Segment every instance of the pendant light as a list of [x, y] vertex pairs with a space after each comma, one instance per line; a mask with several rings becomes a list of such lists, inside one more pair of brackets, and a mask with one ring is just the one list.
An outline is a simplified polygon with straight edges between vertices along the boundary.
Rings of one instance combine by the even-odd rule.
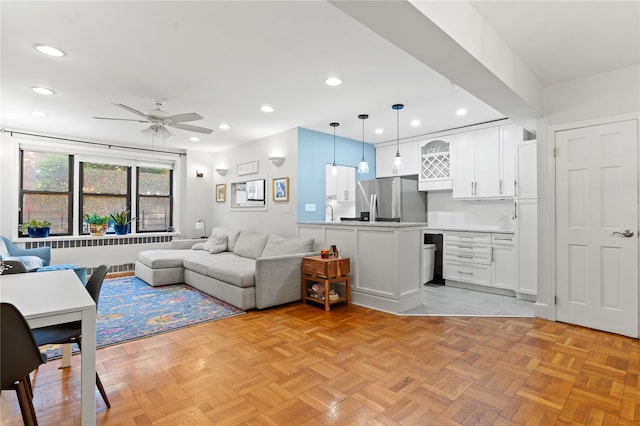
[[369, 172], [369, 166], [365, 158], [364, 151], [365, 147], [364, 134], [364, 120], [368, 119], [369, 116], [366, 114], [360, 114], [362, 115], [358, 115], [358, 118], [362, 120], [362, 156], [358, 169], [358, 173], [364, 174]]
[[332, 176], [337, 176], [338, 174], [338, 168], [336, 164], [335, 158], [336, 148], [336, 129], [340, 124], [336, 122], [333, 122], [329, 124], [331, 125], [329, 126], [333, 127], [333, 161], [331, 171]]
[[404, 108], [404, 104], [395, 104], [391, 106], [393, 110], [396, 110], [397, 116], [397, 151], [395, 155], [394, 162], [394, 168], [396, 171], [400, 168], [402, 167], [402, 159], [401, 155], [399, 151], [399, 111]]

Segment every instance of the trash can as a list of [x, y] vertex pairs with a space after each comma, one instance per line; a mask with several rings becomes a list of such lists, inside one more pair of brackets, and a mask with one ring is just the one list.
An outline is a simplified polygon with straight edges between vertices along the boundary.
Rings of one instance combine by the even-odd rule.
[[425, 284], [432, 281], [434, 277], [435, 258], [436, 246], [435, 244], [423, 244], [423, 263], [422, 280], [423, 284]]

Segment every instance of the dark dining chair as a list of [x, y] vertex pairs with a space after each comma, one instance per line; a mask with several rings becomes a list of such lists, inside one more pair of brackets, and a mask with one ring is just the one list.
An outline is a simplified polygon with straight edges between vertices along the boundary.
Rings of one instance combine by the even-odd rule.
[[18, 400], [23, 419], [24, 425], [37, 425], [37, 419], [32, 400], [33, 394], [29, 374], [40, 365], [46, 362], [46, 356], [41, 353], [28, 324], [21, 312], [13, 305], [9, 303], [0, 303], [0, 374], [1, 390], [13, 390], [17, 392]]
[[27, 269], [22, 262], [15, 260], [2, 260], [2, 266], [0, 269], [0, 274], [5, 275], [11, 274], [26, 273]]
[[[38, 346], [50, 344], [67, 344], [76, 343], [81, 351], [81, 321], [77, 321], [69, 323], [33, 329], [33, 334]], [[103, 281], [109, 269], [109, 265], [100, 265], [92, 274], [87, 283], [86, 288], [96, 305], [96, 311]], [[97, 372], [96, 373], [96, 385], [107, 407], [111, 407], [110, 403], [104, 388]]]

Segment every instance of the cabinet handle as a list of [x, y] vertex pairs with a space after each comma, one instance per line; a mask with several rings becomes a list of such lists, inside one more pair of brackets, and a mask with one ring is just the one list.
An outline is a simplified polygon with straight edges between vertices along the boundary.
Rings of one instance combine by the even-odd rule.
[[516, 219], [518, 218], [517, 211], [517, 201], [514, 200], [514, 213], [513, 218]]
[[456, 247], [461, 248], [468, 249], [472, 249], [475, 247], [471, 246], [465, 246], [457, 245]]
[[469, 275], [474, 275], [474, 273], [472, 272], [467, 272], [458, 270], [457, 272], [460, 274]]
[[465, 259], [473, 259], [473, 256], [467, 256], [457, 255], [458, 258]]
[[495, 248], [493, 247], [491, 247], [491, 263], [495, 262], [494, 261], [494, 252]]
[[475, 195], [474, 192], [474, 183], [472, 180], [471, 185], [471, 194], [472, 196]]
[[517, 182], [518, 181], [514, 180], [514, 196], [515, 196], [519, 195], [517, 193]]
[[499, 181], [499, 194], [502, 194], [503, 192], [503, 188], [502, 190], [503, 184], [503, 182], [501, 178]]

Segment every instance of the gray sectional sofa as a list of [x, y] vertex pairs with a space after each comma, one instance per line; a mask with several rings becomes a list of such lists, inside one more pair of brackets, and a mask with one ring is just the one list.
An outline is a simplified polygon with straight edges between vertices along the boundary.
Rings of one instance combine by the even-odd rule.
[[260, 309], [300, 300], [301, 296], [301, 263], [303, 257], [317, 254], [312, 251], [314, 239], [295, 239], [243, 230], [214, 228], [211, 237], [204, 243], [202, 239], [174, 240], [171, 244], [171, 249], [159, 250], [148, 250], [139, 253], [135, 268], [135, 275], [152, 286], [157, 286], [184, 283], [242, 309]]

